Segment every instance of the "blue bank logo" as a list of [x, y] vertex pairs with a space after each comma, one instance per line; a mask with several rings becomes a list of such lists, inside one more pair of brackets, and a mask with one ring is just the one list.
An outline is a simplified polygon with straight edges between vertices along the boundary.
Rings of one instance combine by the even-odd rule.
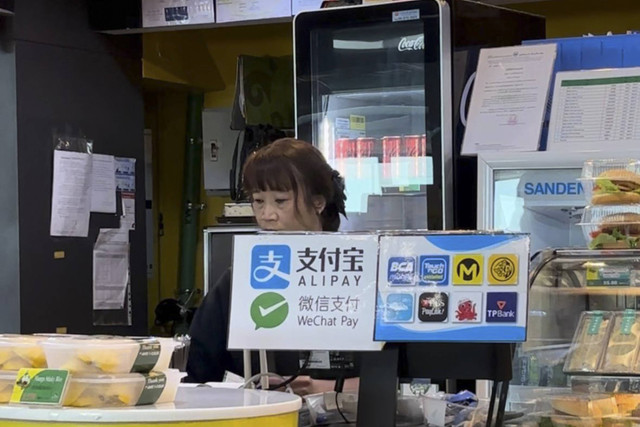
[[419, 283], [421, 285], [437, 285], [446, 286], [449, 282], [449, 267], [450, 259], [448, 255], [441, 256], [420, 256], [419, 261], [420, 270]]
[[414, 295], [406, 293], [394, 293], [387, 295], [385, 307], [384, 321], [388, 323], [405, 322], [413, 322], [414, 304]]
[[393, 285], [414, 285], [415, 267], [415, 258], [411, 257], [390, 257], [388, 263], [388, 282]]
[[285, 245], [257, 245], [252, 248], [251, 263], [251, 286], [255, 289], [284, 289], [288, 287], [290, 282], [291, 262], [291, 250], [289, 246]]
[[493, 323], [517, 323], [517, 298], [518, 294], [515, 292], [487, 292], [486, 317], [486, 322]]

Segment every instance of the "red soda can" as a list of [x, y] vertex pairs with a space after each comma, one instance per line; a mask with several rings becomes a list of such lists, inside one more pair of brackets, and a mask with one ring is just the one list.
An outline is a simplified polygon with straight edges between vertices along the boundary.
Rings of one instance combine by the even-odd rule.
[[405, 135], [404, 138], [404, 156], [414, 158], [410, 160], [410, 166], [409, 175], [412, 177], [418, 177], [420, 173], [420, 164], [422, 160], [420, 158], [421, 135]]
[[335, 157], [336, 159], [340, 158], [344, 158], [351, 157], [355, 154], [355, 140], [348, 138], [340, 138], [336, 140], [335, 147]]
[[399, 157], [401, 154], [401, 144], [402, 138], [399, 136], [386, 136], [382, 138], [383, 160], [383, 175], [385, 178], [389, 178], [400, 173], [394, 169], [392, 172], [392, 168], [391, 161], [392, 157]]
[[356, 157], [372, 157], [372, 155], [375, 143], [375, 138], [361, 137], [362, 138], [357, 138], [356, 143]]
[[422, 154], [420, 152], [421, 144], [421, 139], [422, 139], [421, 135], [408, 135], [404, 137], [404, 155], [407, 157], [418, 157]]
[[420, 154], [420, 156], [427, 156], [427, 136], [428, 135], [424, 134], [422, 135], [421, 135]]

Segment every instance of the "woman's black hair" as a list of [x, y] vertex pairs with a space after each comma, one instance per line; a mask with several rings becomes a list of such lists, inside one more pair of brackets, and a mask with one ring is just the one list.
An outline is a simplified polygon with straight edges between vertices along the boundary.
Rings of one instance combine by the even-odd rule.
[[320, 216], [323, 231], [337, 231], [340, 225], [340, 214], [346, 216], [345, 207], [346, 196], [344, 182], [338, 171], [333, 170], [324, 158], [320, 151], [310, 143], [292, 138], [284, 138], [275, 141], [250, 155], [243, 168], [243, 189], [247, 195], [259, 191], [293, 191], [296, 199], [301, 192], [307, 205], [312, 206], [313, 197], [322, 196], [325, 201], [325, 206]]

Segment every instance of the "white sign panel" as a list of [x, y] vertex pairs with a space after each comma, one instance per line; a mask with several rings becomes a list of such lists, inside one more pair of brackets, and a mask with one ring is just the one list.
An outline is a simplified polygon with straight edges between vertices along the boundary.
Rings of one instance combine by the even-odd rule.
[[640, 67], [629, 68], [559, 72], [556, 76], [549, 128], [548, 150], [574, 151], [590, 149], [603, 150], [614, 148], [636, 148], [640, 142]]
[[514, 151], [536, 151], [538, 147], [556, 52], [556, 44], [519, 46], [482, 49], [479, 56], [477, 72], [470, 104], [462, 150], [463, 154], [476, 154], [480, 152], [509, 150]]
[[330, 350], [380, 350], [383, 343], [373, 342], [373, 328], [375, 315], [378, 236], [369, 234], [264, 234], [260, 235], [235, 236], [229, 340], [228, 345], [230, 349]]
[[292, 16], [291, 0], [272, 0], [268, 1], [260, 0], [216, 0], [216, 18], [219, 23], [262, 19]]
[[520, 234], [434, 234], [421, 235], [381, 236], [378, 277], [378, 307], [376, 312], [375, 339], [383, 341], [401, 341], [517, 342], [526, 340], [526, 330], [528, 291], [529, 235]]
[[142, 0], [142, 19], [144, 28], [153, 27], [194, 24], [215, 23], [215, 13], [213, 0]]

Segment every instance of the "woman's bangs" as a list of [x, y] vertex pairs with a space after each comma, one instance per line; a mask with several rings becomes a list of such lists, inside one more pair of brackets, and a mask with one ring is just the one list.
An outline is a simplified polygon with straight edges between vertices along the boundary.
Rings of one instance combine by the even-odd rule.
[[291, 166], [275, 159], [263, 158], [254, 158], [247, 166], [244, 176], [244, 181], [243, 185], [246, 192], [250, 193], [258, 191], [295, 191], [297, 188], [295, 178], [291, 169]]

